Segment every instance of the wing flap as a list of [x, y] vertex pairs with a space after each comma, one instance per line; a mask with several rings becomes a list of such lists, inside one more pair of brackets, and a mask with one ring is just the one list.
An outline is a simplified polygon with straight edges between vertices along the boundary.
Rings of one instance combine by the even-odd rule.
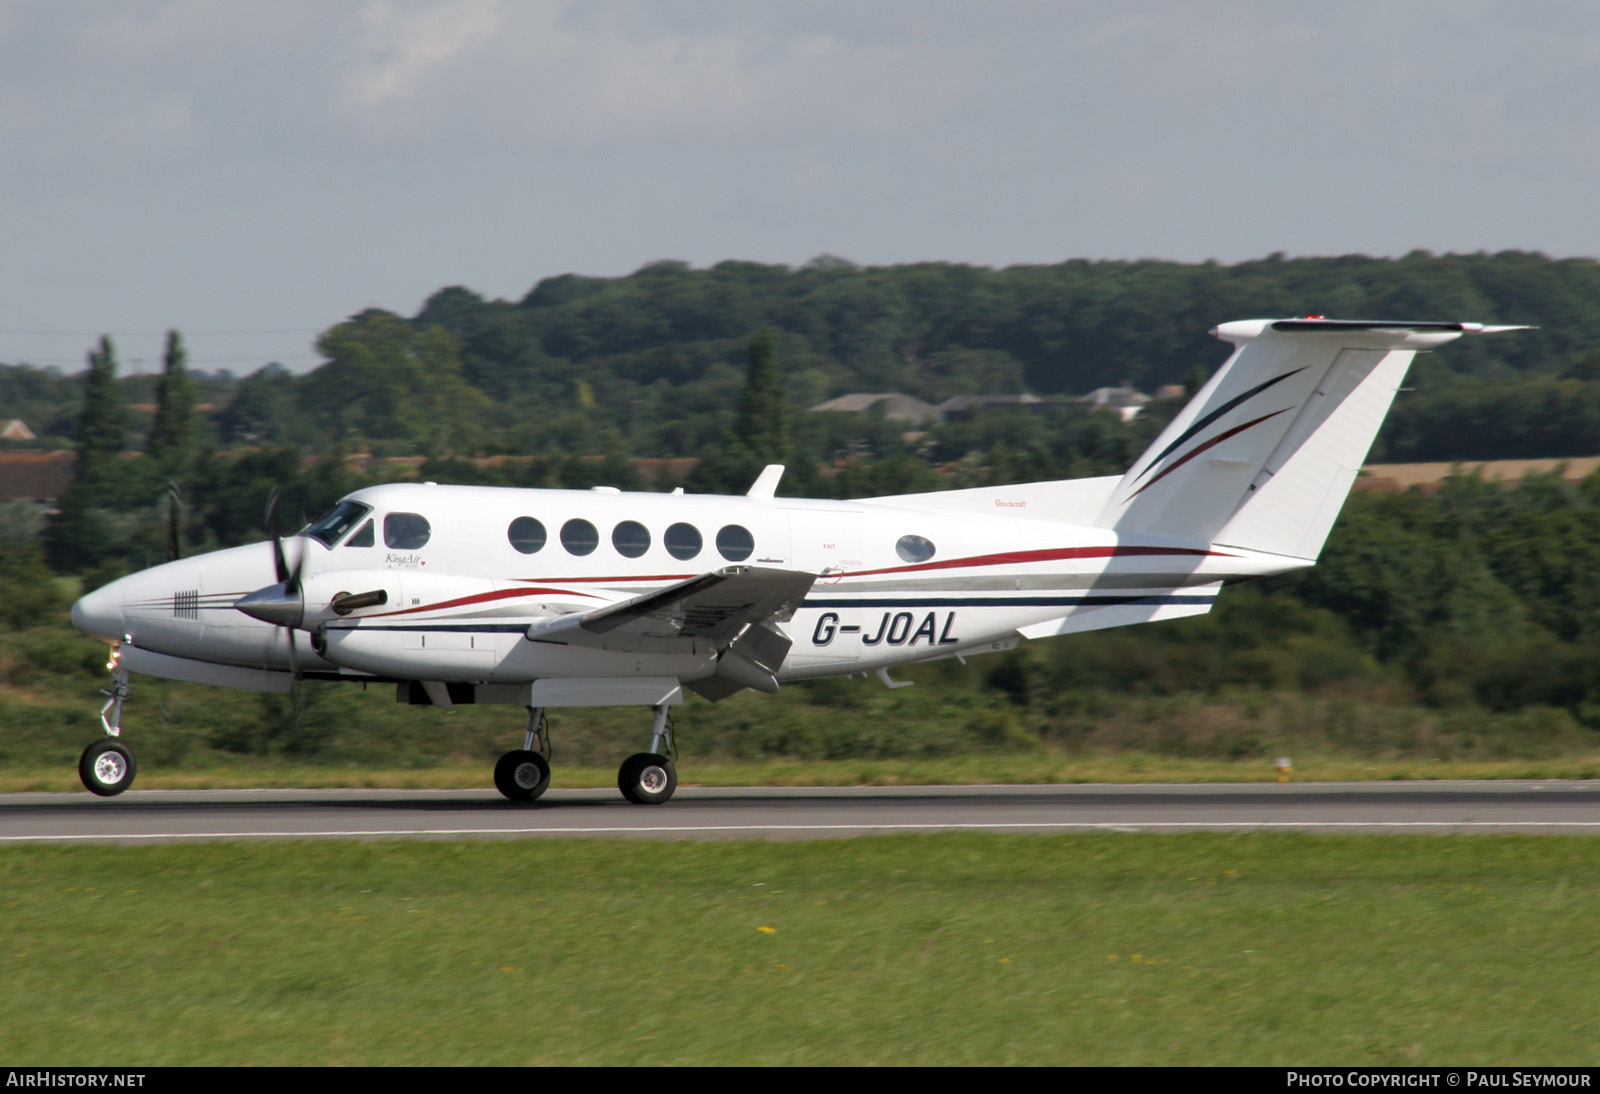
[[584, 613], [537, 621], [528, 628], [527, 637], [537, 641], [559, 641], [577, 645], [602, 645], [609, 649], [625, 649], [637, 641], [641, 648], [659, 649], [662, 640], [701, 644], [717, 650], [727, 649], [751, 625], [784, 622], [791, 618], [817, 578], [815, 574], [771, 568], [732, 566]]

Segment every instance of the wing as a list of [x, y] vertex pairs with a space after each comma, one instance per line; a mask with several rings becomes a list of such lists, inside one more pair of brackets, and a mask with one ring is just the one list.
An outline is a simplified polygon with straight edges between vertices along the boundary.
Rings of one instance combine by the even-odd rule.
[[747, 687], [770, 692], [777, 690], [776, 674], [792, 642], [775, 624], [790, 620], [815, 581], [816, 574], [771, 568], [731, 566], [591, 611], [536, 622], [527, 629], [528, 640], [636, 652], [710, 651], [717, 655], [717, 669], [710, 678], [686, 685], [709, 699], [719, 699]]

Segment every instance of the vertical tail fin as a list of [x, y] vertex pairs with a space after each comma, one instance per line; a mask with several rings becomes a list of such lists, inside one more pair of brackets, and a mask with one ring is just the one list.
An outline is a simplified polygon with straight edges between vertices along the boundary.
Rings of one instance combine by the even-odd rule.
[[1236, 351], [1121, 480], [1097, 523], [1121, 533], [1227, 545], [1311, 560], [1317, 557], [1415, 353], [1472, 334], [1524, 328], [1470, 324], [1300, 319], [1239, 321], [1221, 325], [1211, 332], [1236, 346]]

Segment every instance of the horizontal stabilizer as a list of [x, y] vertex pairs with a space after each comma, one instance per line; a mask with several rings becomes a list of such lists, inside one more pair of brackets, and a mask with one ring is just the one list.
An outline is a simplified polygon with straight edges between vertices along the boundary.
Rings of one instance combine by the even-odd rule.
[[1131, 596], [1119, 603], [1110, 603], [1082, 608], [1067, 616], [1018, 628], [1018, 633], [1026, 638], [1036, 639], [1191, 616], [1209, 612], [1222, 586], [1219, 582], [1143, 597]]

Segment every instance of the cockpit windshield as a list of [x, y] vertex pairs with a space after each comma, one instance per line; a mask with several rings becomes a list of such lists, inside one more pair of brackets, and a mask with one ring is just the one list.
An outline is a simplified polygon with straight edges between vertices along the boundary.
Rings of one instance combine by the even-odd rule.
[[364, 516], [371, 511], [371, 506], [348, 500], [344, 500], [337, 504], [334, 508], [305, 528], [304, 533], [330, 547], [342, 537]]

